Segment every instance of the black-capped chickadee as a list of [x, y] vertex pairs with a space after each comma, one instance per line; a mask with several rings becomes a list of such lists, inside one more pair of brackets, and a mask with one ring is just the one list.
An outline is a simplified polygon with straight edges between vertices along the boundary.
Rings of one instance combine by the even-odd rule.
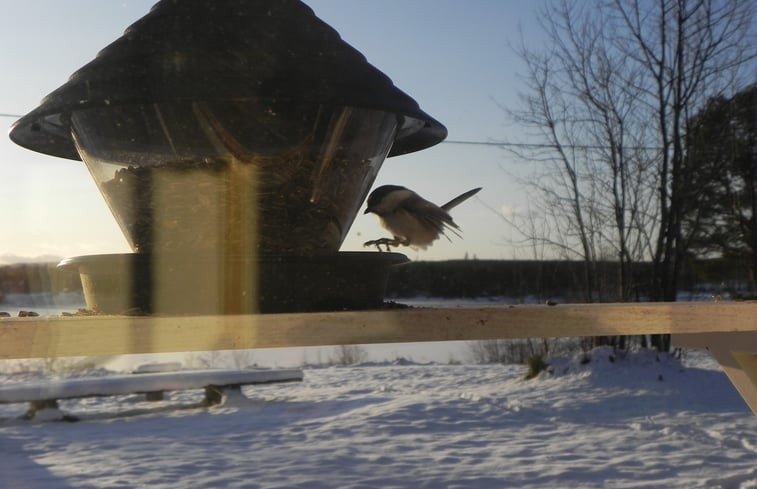
[[458, 205], [481, 190], [481, 187], [470, 190], [453, 199], [440, 207], [424, 199], [414, 192], [404, 187], [395, 185], [385, 185], [374, 189], [367, 199], [367, 207], [364, 214], [373, 213], [378, 216], [383, 227], [393, 234], [393, 238], [382, 238], [365, 242], [363, 246], [376, 246], [381, 252], [381, 245], [385, 245], [388, 252], [391, 246], [405, 245], [418, 249], [425, 249], [441, 236], [448, 230], [459, 236], [459, 228], [449, 214], [449, 210]]

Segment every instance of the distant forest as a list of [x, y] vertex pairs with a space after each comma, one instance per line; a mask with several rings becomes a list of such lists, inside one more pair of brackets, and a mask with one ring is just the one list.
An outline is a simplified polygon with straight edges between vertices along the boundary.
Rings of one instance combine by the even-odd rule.
[[81, 290], [81, 284], [78, 274], [57, 269], [57, 263], [23, 263], [17, 264], [0, 266], [0, 299], [6, 294], [16, 293], [20, 294], [44, 292], [58, 293]]
[[[387, 293], [387, 297], [405, 297], [422, 296], [452, 298], [492, 297], [499, 296], [516, 298], [531, 297], [538, 300], [558, 299], [581, 303], [585, 286], [582, 261], [453, 260], [438, 262], [413, 262], [395, 267], [390, 276]], [[749, 269], [721, 259], [690, 261], [683, 270], [679, 290], [689, 292], [710, 291], [714, 294], [730, 293], [734, 297], [752, 296]], [[598, 298], [601, 302], [619, 301], [619, 263], [607, 261], [598, 263], [598, 274], [603, 295]], [[642, 263], [636, 270], [634, 300], [647, 300], [650, 296], [652, 269], [652, 263]]]
[[[387, 288], [387, 298], [424, 296], [445, 298], [506, 297], [518, 298], [531, 297], [538, 300], [557, 299], [574, 302], [582, 301], [582, 262], [572, 261], [455, 260], [430, 262], [418, 261], [396, 266], [391, 272]], [[55, 263], [34, 263], [0, 266], [0, 299], [4, 294], [48, 292], [56, 293], [82, 290], [78, 274], [57, 269]], [[718, 259], [689, 262], [683, 272], [679, 290], [691, 292], [706, 290], [716, 294], [729, 293], [735, 297], [753, 296], [748, 269], [733, 262]], [[599, 264], [603, 295], [599, 300], [605, 302], [618, 301], [617, 293], [619, 272], [617, 263], [607, 261]], [[635, 300], [646, 300], [649, 296], [647, 288], [651, 275], [651, 264], [643, 264], [637, 270]]]

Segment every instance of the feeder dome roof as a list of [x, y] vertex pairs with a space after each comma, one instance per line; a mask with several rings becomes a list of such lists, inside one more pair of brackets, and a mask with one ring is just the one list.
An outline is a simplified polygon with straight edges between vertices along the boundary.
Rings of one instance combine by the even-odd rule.
[[310, 8], [298, 0], [162, 0], [146, 15], [126, 29], [124, 35], [100, 51], [95, 59], [75, 72], [66, 83], [43, 99], [41, 105], [17, 121], [11, 129], [10, 138], [18, 144], [32, 150], [74, 160], [80, 159], [71, 135], [69, 116], [73, 111], [115, 105], [191, 101], [215, 101], [274, 100], [360, 107], [395, 113], [404, 118], [389, 156], [414, 152], [441, 142], [447, 135], [446, 127], [421, 110], [414, 99], [396, 87], [388, 77], [368, 62], [362, 54], [344, 41], [334, 29], [316, 17]]

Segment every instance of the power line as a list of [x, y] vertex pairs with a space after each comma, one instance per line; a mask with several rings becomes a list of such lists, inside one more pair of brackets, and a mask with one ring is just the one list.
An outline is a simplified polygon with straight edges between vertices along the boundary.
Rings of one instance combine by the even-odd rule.
[[510, 143], [502, 142], [480, 141], [453, 140], [452, 140], [446, 140], [441, 142], [444, 144], [475, 145], [498, 146], [513, 146], [522, 147], [541, 146], [545, 145], [539, 145], [523, 143]]
[[[511, 147], [529, 149], [542, 149], [547, 148], [552, 149], [563, 148], [583, 150], [603, 150], [610, 149], [610, 146], [604, 145], [582, 145], [564, 144], [534, 143], [497, 142], [489, 141], [477, 141], [455, 140], [445, 140], [440, 143], [443, 144], [476, 145], [503, 147]], [[630, 150], [661, 150], [661, 147], [651, 146], [632, 146], [624, 148]]]
[[[542, 143], [526, 143], [504, 142], [466, 140], [445, 140], [440, 143], [445, 144], [468, 145], [503, 147], [510, 147], [528, 149], [543, 149], [547, 148], [554, 149], [558, 148], [559, 145]], [[560, 145], [566, 148], [584, 150], [599, 150], [608, 149], [608, 146], [594, 145]], [[0, 117], [20, 119], [23, 115], [4, 113], [0, 113]], [[637, 150], [657, 150], [662, 149], [657, 147], [632, 147], [626, 149]]]
[[[450, 140], [441, 141], [441, 144], [473, 145], [485, 146], [506, 147], [531, 148], [531, 149], [546, 148], [557, 148], [558, 146], [553, 144], [539, 143], [524, 143], [504, 142], [482, 141]], [[583, 145], [563, 145], [563, 147], [593, 149], [602, 149], [599, 146], [595, 147]]]

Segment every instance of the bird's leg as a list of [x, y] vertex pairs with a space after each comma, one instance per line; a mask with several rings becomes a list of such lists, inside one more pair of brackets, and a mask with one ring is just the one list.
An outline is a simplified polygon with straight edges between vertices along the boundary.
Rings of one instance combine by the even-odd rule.
[[367, 241], [364, 243], [364, 247], [376, 246], [377, 250], [381, 252], [383, 251], [380, 245], [385, 245], [388, 252], [390, 249], [390, 244], [394, 241], [389, 238], [379, 238], [379, 239]]
[[404, 240], [399, 238], [395, 236], [394, 238], [381, 238], [374, 240], [366, 241], [363, 247], [376, 246], [379, 251], [384, 251], [381, 249], [381, 245], [386, 246], [386, 251], [391, 251], [391, 246], [397, 247], [401, 245], [407, 245], [409, 244], [408, 240]]

